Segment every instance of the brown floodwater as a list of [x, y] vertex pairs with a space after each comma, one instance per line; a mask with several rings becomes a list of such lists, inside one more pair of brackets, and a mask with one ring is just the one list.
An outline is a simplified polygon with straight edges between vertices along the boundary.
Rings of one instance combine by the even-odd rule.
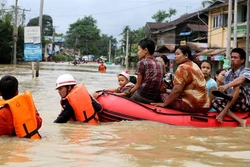
[[0, 77], [6, 74], [15, 75], [20, 82], [19, 91], [23, 92], [28, 89], [31, 90], [36, 106], [43, 120], [43, 125], [39, 132], [44, 139], [38, 140], [22, 139], [15, 137], [4, 136], [0, 137], [0, 166], [9, 167], [49, 167], [47, 166], [59, 167], [63, 166], [72, 167], [84, 166], [89, 167], [103, 166], [114, 167], [128, 167], [132, 166], [137, 167], [141, 166], [150, 167], [176, 166], [181, 167], [222, 167], [250, 166], [250, 128], [200, 128], [172, 126], [160, 123], [147, 121], [128, 121], [109, 123], [103, 123], [99, 126], [77, 123], [56, 124], [52, 123], [60, 111], [60, 97], [55, 89], [55, 82], [58, 76], [65, 73], [73, 74], [78, 83], [84, 83], [90, 93], [107, 88], [114, 88], [118, 86], [116, 77], [116, 73], [124, 69], [118, 65], [107, 65], [107, 73], [97, 73], [98, 64], [87, 64], [75, 66], [67, 63], [40, 63], [39, 78], [32, 78], [31, 65], [0, 65]]

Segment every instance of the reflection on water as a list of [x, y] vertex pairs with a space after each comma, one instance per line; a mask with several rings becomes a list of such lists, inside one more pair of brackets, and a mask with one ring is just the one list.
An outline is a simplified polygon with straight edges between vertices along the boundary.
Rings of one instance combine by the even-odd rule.
[[39, 141], [4, 136], [0, 138], [1, 151], [0, 162], [0, 166], [14, 167], [25, 167], [30, 166], [43, 167], [51, 166], [55, 167], [64, 166], [156, 166], [193, 166], [201, 167], [224, 166], [249, 166], [250, 160], [250, 128], [203, 128], [175, 127], [160, 123], [145, 121], [136, 121], [132, 122], [126, 121], [115, 123], [104, 123], [99, 126], [94, 126], [78, 123], [56, 124], [52, 123], [59, 113], [60, 109], [59, 102], [60, 98], [55, 88], [55, 81], [58, 76], [64, 73], [71, 73], [79, 83], [84, 83], [89, 91], [91, 93], [97, 90], [118, 86], [116, 77], [116, 73], [124, 69], [119, 66], [112, 65], [108, 67], [107, 73], [97, 73], [97, 65], [81, 66], [76, 66], [65, 64], [51, 64], [47, 66], [42, 64], [39, 77], [32, 80], [30, 66], [1, 66], [0, 71], [1, 76], [7, 74], [15, 75], [18, 79], [20, 83], [20, 93], [27, 89], [31, 90], [37, 107], [43, 119], [43, 125], [40, 131], [43, 139]]

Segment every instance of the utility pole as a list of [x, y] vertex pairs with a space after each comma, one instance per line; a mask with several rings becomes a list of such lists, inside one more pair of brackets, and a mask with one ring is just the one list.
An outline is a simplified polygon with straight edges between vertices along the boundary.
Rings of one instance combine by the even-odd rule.
[[129, 30], [127, 30], [127, 34], [126, 45], [126, 55], [125, 60], [126, 68], [130, 67], [129, 66], [128, 56], [129, 52], [128, 54], [129, 44]]
[[227, 34], [227, 42], [226, 55], [226, 59], [229, 59], [230, 58], [231, 44], [231, 32], [232, 16], [232, 0], [229, 0], [228, 3], [228, 19]]
[[234, 0], [234, 30], [233, 43], [233, 47], [236, 48], [237, 46], [237, 17], [238, 13], [237, 12], [238, 10], [237, 9], [238, 7], [237, 2], [238, 4], [237, 0]]
[[246, 57], [245, 66], [248, 67], [249, 61], [249, 34], [250, 34], [249, 30], [250, 26], [249, 27], [250, 21], [250, 0], [247, 0], [247, 16], [246, 31], [247, 29], [246, 34]]
[[111, 62], [110, 58], [111, 60], [111, 39], [109, 39], [109, 49], [108, 54], [109, 58], [109, 62]]
[[17, 47], [18, 35], [17, 20], [17, 12], [18, 14], [17, 10], [18, 12], [17, 8], [18, 0], [16, 0], [15, 7], [15, 19], [13, 29], [13, 42], [14, 40], [13, 48], [14, 52], [13, 53], [13, 63], [15, 66], [16, 62]]
[[[42, 0], [40, 0], [40, 10], [39, 23], [41, 35], [41, 40], [42, 38], [42, 25], [43, 11], [43, 7], [44, 1]], [[36, 66], [36, 77], [39, 77], [39, 62], [37, 59]], [[40, 41], [41, 43], [42, 46], [42, 41]]]
[[[13, 32], [13, 62], [11, 62], [15, 65], [17, 62], [17, 49], [18, 33], [18, 9], [19, 11], [18, 4], [18, 0], [15, 1], [14, 11], [14, 15], [15, 19], [14, 17]], [[22, 19], [22, 27], [24, 24], [24, 13], [25, 11], [29, 11], [31, 10], [20, 9], [23, 10]], [[8, 8], [7, 10], [9, 10]]]
[[22, 24], [21, 22], [22, 27], [24, 27], [25, 17], [25, 11], [30, 11], [32, 10], [20, 9], [23, 11], [22, 16]]

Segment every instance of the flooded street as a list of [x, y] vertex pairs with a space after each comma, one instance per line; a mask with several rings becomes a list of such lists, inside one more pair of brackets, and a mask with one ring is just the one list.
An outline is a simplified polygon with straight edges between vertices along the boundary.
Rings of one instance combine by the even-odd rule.
[[133, 166], [158, 167], [168, 166], [185, 167], [189, 166], [196, 167], [222, 167], [249, 166], [250, 162], [250, 128], [202, 128], [180, 127], [154, 122], [144, 121], [135, 121], [131, 122], [127, 121], [111, 123], [103, 123], [98, 126], [76, 123], [57, 124], [53, 123], [54, 120], [60, 112], [60, 97], [55, 89], [55, 82], [58, 76], [65, 73], [72, 74], [78, 83], [84, 83], [90, 93], [107, 88], [114, 88], [118, 87], [116, 73], [124, 69], [118, 65], [107, 65], [107, 73], [97, 73], [98, 64], [84, 64], [76, 66], [65, 63], [41, 63], [41, 69], [39, 72], [39, 77], [32, 79], [31, 65], [19, 65], [15, 66], [5, 65], [1, 65], [0, 72], [0, 76], [8, 74], [16, 76], [19, 81], [19, 92], [23, 93], [27, 89], [31, 90], [36, 106], [43, 120], [43, 125], [39, 132], [43, 138], [42, 140], [32, 140], [6, 136], [0, 137], [1, 152], [0, 161], [0, 166], [9, 167], [46, 167], [50, 166], [55, 167], [76, 167], [80, 166], [89, 167], [103, 166], [112, 167], [129, 167]]

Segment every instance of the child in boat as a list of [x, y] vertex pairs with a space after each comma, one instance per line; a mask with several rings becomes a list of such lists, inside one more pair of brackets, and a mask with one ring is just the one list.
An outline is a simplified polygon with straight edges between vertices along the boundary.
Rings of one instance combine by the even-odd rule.
[[161, 93], [165, 93], [169, 94], [171, 91], [173, 87], [173, 83], [174, 75], [172, 73], [168, 73], [164, 75], [163, 82], [161, 89]]
[[121, 96], [125, 96], [129, 97], [130, 93], [129, 95], [129, 90], [134, 87], [134, 85], [131, 81], [130, 83], [130, 77], [129, 72], [127, 69], [126, 71], [120, 72], [117, 76], [119, 87], [114, 89], [106, 89], [105, 91], [114, 93]]
[[132, 94], [131, 99], [136, 101], [138, 102], [147, 103], [151, 103], [155, 102], [160, 101], [160, 91], [163, 80], [164, 73], [164, 69], [163, 64], [154, 57], [153, 54], [155, 50], [155, 43], [152, 39], [148, 38], [145, 38], [140, 41], [138, 45], [138, 51], [137, 53], [140, 60], [137, 64], [137, 67], [135, 73], [137, 76], [137, 82], [133, 88], [128, 92]]
[[162, 56], [155, 58], [163, 64], [164, 68], [164, 75], [163, 82], [161, 88], [161, 93], [170, 93], [171, 89], [172, 91], [173, 85], [173, 79], [174, 75], [170, 72], [169, 68], [170, 64], [170, 60], [168, 59], [166, 55], [160, 55]]
[[[212, 79], [210, 74], [212, 69], [212, 65], [210, 61], [206, 60], [203, 60], [200, 65], [200, 67], [206, 81], [206, 90], [208, 95], [210, 99], [211, 104], [215, 97], [212, 93], [212, 91], [216, 89], [217, 88], [217, 84], [213, 78]], [[212, 108], [208, 111], [217, 111], [213, 108]]]

